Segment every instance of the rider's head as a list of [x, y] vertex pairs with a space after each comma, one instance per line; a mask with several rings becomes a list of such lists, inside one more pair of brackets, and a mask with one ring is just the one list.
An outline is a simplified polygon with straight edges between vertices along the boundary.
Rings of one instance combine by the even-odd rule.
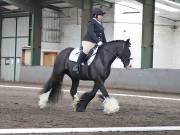
[[103, 17], [105, 13], [102, 9], [98, 8], [94, 8], [92, 12], [92, 18], [96, 18], [98, 21], [102, 21]]

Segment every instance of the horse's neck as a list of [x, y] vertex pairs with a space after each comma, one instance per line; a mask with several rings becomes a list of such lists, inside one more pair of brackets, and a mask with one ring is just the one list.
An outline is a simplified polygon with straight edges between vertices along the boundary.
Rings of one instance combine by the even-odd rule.
[[117, 49], [116, 45], [105, 45], [107, 46], [102, 46], [104, 47], [100, 50], [99, 55], [102, 55], [100, 56], [102, 61], [102, 62], [104, 66], [105, 67], [110, 68], [111, 66], [111, 65], [116, 58], [116, 55]]

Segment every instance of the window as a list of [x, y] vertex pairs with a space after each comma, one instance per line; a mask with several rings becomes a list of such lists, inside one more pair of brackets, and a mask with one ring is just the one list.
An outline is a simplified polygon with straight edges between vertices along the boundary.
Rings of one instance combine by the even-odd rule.
[[58, 12], [53, 10], [47, 9], [43, 9], [42, 14], [43, 14], [42, 17], [42, 41], [44, 42], [59, 43], [61, 42], [61, 25], [60, 18], [61, 12]]
[[44, 52], [43, 57], [43, 66], [53, 66], [57, 55], [59, 53], [55, 52]]

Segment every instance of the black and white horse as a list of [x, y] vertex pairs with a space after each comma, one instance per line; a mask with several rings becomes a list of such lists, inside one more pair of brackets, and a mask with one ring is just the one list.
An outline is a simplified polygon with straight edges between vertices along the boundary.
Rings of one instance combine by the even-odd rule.
[[[46, 107], [47, 103], [56, 103], [58, 100], [59, 96], [61, 93], [61, 88], [64, 75], [67, 74], [72, 80], [72, 85], [70, 91], [70, 93], [72, 97], [74, 108], [77, 112], [84, 112], [88, 104], [95, 96], [98, 90], [100, 90], [104, 99], [104, 112], [107, 113], [113, 113], [119, 111], [119, 105], [118, 101], [114, 98], [109, 96], [109, 95], [104, 85], [105, 81], [108, 77], [110, 73], [111, 69], [111, 65], [116, 58], [120, 58], [125, 68], [127, 68], [130, 64], [130, 57], [131, 53], [129, 48], [131, 44], [130, 45], [129, 39], [125, 41], [123, 40], [117, 40], [109, 42], [98, 48], [98, 50], [95, 58], [93, 62], [89, 66], [85, 65], [84, 64], [81, 68], [80, 74], [78, 75], [73, 72], [72, 69], [75, 64], [76, 63], [69, 60], [69, 56], [72, 51], [75, 48], [67, 48], [62, 51], [57, 57], [54, 66], [52, 74], [50, 78], [45, 85], [43, 91], [42, 89], [41, 94], [39, 97], [39, 107], [42, 108]], [[92, 91], [84, 93], [79, 99], [77, 95], [77, 89], [79, 85], [79, 80], [89, 80], [94, 81], [94, 86], [92, 90]]]

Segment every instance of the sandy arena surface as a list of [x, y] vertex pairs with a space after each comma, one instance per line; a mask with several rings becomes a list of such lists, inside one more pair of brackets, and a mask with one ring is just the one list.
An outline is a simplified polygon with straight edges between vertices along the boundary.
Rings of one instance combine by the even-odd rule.
[[[120, 127], [159, 126], [180, 126], [180, 101], [149, 99], [134, 97], [128, 97], [116, 96], [120, 103], [120, 110], [117, 114], [105, 115], [103, 112], [101, 104], [97, 97], [88, 105], [86, 112], [77, 113], [73, 111], [70, 94], [68, 92], [64, 92], [63, 97], [57, 105], [51, 105], [45, 109], [41, 110], [38, 106], [38, 89], [8, 88], [0, 87], [0, 129], [13, 128], [62, 128], [95, 127]], [[101, 133], [103, 132], [95, 133], [66, 133], [66, 135], [180, 135], [180, 131], [163, 131], [161, 132], [111, 132]], [[134, 94], [138, 95], [155, 96], [162, 97], [179, 98], [180, 100], [180, 95], [163, 94], [135, 92], [126, 91], [118, 90], [107, 90], [110, 92], [115, 93]], [[41, 85], [26, 84], [22, 84], [0, 83], [0, 85], [6, 85], [10, 86], [15, 85], [20, 85], [34, 87], [41, 87]], [[89, 91], [91, 88], [78, 88], [81, 90]], [[58, 135], [56, 134], [49, 134], [52, 135]], [[65, 89], [69, 89], [67, 86]]]

